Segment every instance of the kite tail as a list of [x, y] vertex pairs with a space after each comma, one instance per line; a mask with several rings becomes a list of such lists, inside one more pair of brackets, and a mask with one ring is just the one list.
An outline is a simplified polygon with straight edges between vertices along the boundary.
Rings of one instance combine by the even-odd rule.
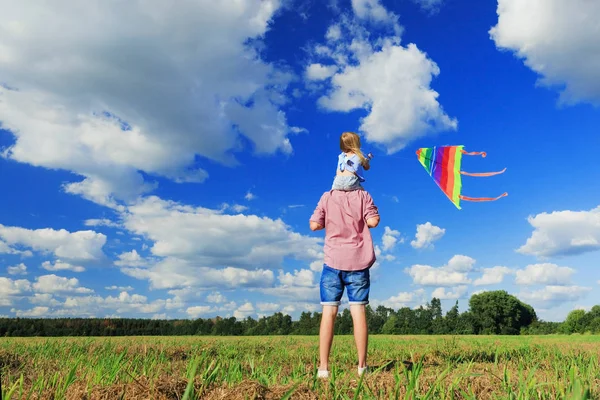
[[484, 159], [487, 155], [487, 153], [485, 152], [468, 152], [464, 150], [461, 150], [461, 153], [464, 155], [468, 155], [472, 156], [477, 155], [481, 155]]
[[480, 177], [486, 177], [498, 175], [503, 173], [507, 170], [506, 169], [505, 167], [502, 171], [495, 172], [479, 173], [471, 173], [463, 171], [460, 171], [460, 174], [467, 176]]
[[493, 198], [476, 198], [459, 195], [459, 197], [460, 199], [465, 201], [480, 202], [494, 201], [499, 199], [508, 195], [506, 192], [501, 195], [497, 197]]

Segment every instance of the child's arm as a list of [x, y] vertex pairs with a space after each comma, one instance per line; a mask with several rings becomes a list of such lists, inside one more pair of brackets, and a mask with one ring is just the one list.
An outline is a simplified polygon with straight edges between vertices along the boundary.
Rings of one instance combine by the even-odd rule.
[[367, 171], [370, 169], [370, 161], [373, 157], [372, 153], [368, 153], [363, 164], [363, 168], [366, 172]]

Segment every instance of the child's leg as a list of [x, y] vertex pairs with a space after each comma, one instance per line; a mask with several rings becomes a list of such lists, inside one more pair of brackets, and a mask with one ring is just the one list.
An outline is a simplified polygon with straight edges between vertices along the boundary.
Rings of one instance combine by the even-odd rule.
[[368, 346], [368, 329], [367, 325], [365, 305], [355, 305], [350, 306], [351, 313], [353, 321], [355, 343], [357, 348], [358, 358], [358, 367], [362, 368], [366, 367], [367, 352]]
[[336, 175], [332, 186], [332, 190], [350, 191], [362, 189], [360, 182], [356, 176], [340, 175]]
[[334, 327], [335, 321], [338, 311], [338, 306], [325, 305], [323, 308], [320, 330], [320, 363], [319, 370], [328, 371], [328, 362], [333, 339], [334, 333]]

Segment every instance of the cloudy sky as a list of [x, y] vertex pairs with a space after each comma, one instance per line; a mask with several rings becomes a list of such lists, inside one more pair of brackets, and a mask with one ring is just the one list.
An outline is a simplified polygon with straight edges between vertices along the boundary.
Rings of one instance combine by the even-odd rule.
[[[307, 221], [322, 193], [330, 188], [342, 131], [360, 132], [364, 149], [376, 155], [364, 185], [374, 198], [383, 219], [373, 232], [378, 260], [372, 272], [371, 305], [418, 307], [436, 296], [447, 310], [458, 299], [461, 310], [466, 310], [470, 294], [503, 288], [528, 303], [546, 320], [562, 320], [570, 310], [600, 304], [600, 184], [599, 146], [600, 104], [600, 2], [583, 0], [490, 0], [471, 2], [451, 0], [192, 0], [179, 2], [98, 0], [29, 3], [0, 0], [0, 316], [113, 316], [159, 318], [188, 318], [220, 316], [255, 317], [281, 311], [297, 318], [301, 312], [319, 310], [318, 280], [322, 263], [323, 232], [310, 232]], [[462, 166], [468, 172], [508, 170], [496, 178], [463, 178], [463, 194], [474, 197], [510, 194], [494, 203], [466, 203], [457, 211], [415, 159], [416, 148], [462, 143], [470, 151], [487, 151], [488, 158], [467, 157]]]

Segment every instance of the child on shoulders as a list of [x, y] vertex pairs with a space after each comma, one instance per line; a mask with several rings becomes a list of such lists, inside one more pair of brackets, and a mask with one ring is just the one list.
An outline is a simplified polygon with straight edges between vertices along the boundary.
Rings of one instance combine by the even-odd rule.
[[372, 157], [370, 152], [366, 158], [361, 151], [360, 137], [356, 133], [350, 132], [344, 132], [340, 138], [340, 148], [342, 152], [339, 154], [336, 171], [336, 175], [333, 182], [332, 190], [352, 191], [353, 190], [363, 190], [362, 184], [365, 180], [363, 172], [369, 170], [370, 166], [369, 162]]

